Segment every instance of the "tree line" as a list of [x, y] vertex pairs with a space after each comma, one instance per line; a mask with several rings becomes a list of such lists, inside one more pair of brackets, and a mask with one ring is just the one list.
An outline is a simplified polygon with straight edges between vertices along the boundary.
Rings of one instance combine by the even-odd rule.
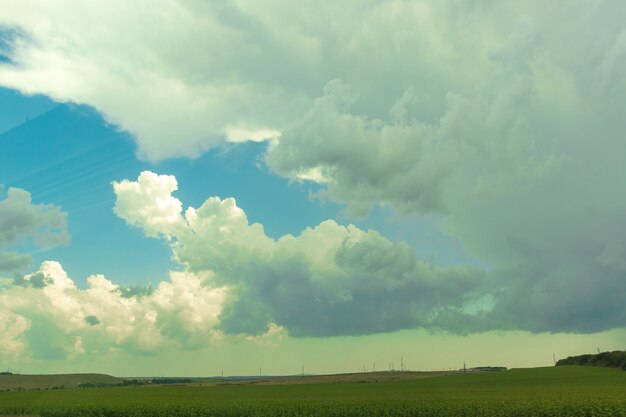
[[626, 351], [616, 351], [608, 352], [609, 351], [595, 354], [587, 354], [567, 357], [556, 362], [556, 366], [565, 365], [581, 365], [588, 366], [609, 367], [620, 368], [626, 371]]

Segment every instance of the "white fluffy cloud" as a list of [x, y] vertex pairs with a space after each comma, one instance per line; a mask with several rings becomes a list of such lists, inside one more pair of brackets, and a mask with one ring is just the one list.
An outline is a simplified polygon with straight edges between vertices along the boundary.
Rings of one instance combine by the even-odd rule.
[[[416, 259], [412, 250], [403, 242], [395, 244], [374, 231], [363, 231], [354, 226], [343, 227], [331, 220], [305, 230], [298, 236], [287, 235], [275, 240], [267, 236], [261, 224], [250, 224], [244, 212], [232, 199], [208, 198], [200, 208], [189, 208], [183, 213], [181, 203], [171, 195], [174, 177], [143, 172], [136, 182], [125, 181], [114, 184], [118, 202], [117, 213], [129, 223], [143, 228], [148, 235], [160, 234], [168, 239], [176, 260], [192, 273], [215, 273], [215, 284], [230, 287], [220, 318], [220, 328], [228, 333], [260, 334], [269, 330], [272, 323], [284, 327], [292, 336], [318, 336], [368, 334], [422, 326], [432, 328], [438, 327], [438, 318], [444, 312], [463, 314], [465, 305], [479, 297], [485, 275], [480, 269], [469, 267], [440, 268]], [[171, 221], [159, 223], [161, 229], [155, 229], [152, 214], [164, 201], [168, 201], [167, 207], [176, 207], [168, 217]], [[133, 213], [120, 210], [119, 206], [138, 207]]]
[[177, 189], [177, 179], [172, 176], [160, 176], [148, 171], [141, 173], [136, 183], [126, 180], [113, 184], [114, 191], [118, 197], [114, 209], [115, 213], [126, 220], [129, 224], [141, 226], [148, 236], [155, 237], [161, 233], [169, 236], [182, 226], [182, 219], [180, 215], [182, 208], [182, 203], [170, 194]]
[[62, 358], [85, 353], [103, 353], [115, 348], [138, 353], [150, 353], [172, 346], [195, 348], [212, 344], [220, 337], [215, 328], [224, 300], [225, 289], [214, 286], [212, 275], [208, 273], [172, 272], [169, 281], [162, 281], [153, 292], [143, 295], [126, 295], [122, 288], [100, 275], [88, 276], [86, 290], [79, 289], [57, 262], [45, 261], [37, 272], [25, 276], [8, 287], [0, 288], [0, 347], [2, 351], [18, 356], [28, 356], [44, 359]]
[[24, 190], [16, 188], [9, 188], [4, 199], [0, 199], [0, 271], [17, 272], [32, 264], [32, 256], [8, 250], [13, 245], [22, 243], [26, 240], [31, 240], [34, 245], [45, 248], [68, 243], [69, 239], [67, 228], [66, 214], [57, 207], [43, 204], [33, 204], [30, 193]]

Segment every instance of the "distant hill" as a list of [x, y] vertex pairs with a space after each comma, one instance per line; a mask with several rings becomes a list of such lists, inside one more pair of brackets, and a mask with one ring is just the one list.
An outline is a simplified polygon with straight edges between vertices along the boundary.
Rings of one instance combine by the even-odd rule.
[[47, 375], [31, 375], [9, 374], [0, 374], [0, 390], [22, 390], [45, 389], [55, 389], [77, 387], [82, 386], [87, 387], [106, 386], [122, 384], [123, 379], [103, 374], [69, 374]]
[[589, 366], [604, 367], [621, 368], [622, 370], [626, 370], [626, 351], [616, 351], [608, 352], [609, 351], [596, 354], [587, 354], [576, 356], [571, 356], [556, 362], [556, 366], [565, 365], [578, 365]]

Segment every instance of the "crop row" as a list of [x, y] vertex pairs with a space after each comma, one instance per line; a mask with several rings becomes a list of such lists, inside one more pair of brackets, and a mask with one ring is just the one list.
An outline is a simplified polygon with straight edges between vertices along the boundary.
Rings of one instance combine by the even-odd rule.
[[32, 405], [28, 406], [4, 404], [0, 406], [0, 414], [33, 414], [45, 417], [167, 417], [241, 417], [245, 416], [258, 417], [280, 417], [303, 416], [330, 417], [348, 416], [379, 417], [430, 416], [501, 417], [518, 417], [570, 416], [574, 417], [616, 416], [626, 416], [626, 403], [616, 399], [615, 401], [581, 401], [576, 403], [552, 401], [465, 401], [392, 401], [368, 401], [364, 402], [340, 401], [301, 402], [283, 401], [269, 401], [256, 404], [235, 402], [211, 405], [199, 402], [191, 402], [184, 404], [167, 404], [167, 403], [116, 405], [104, 406], [100, 404], [59, 404], [42, 406]]

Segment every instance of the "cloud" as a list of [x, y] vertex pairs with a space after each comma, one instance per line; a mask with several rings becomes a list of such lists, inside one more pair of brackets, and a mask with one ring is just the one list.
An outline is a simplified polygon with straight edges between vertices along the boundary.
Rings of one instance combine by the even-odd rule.
[[[394, 243], [374, 231], [364, 231], [352, 225], [344, 227], [329, 219], [314, 228], [307, 228], [298, 236], [287, 235], [275, 240], [267, 236], [259, 223], [250, 224], [244, 211], [237, 206], [234, 199], [209, 198], [198, 208], [190, 207], [182, 213], [182, 203], [171, 196], [174, 177], [143, 172], [135, 182], [125, 181], [114, 184], [119, 204], [129, 207], [139, 207], [136, 213], [116, 212], [130, 224], [141, 227], [151, 236], [160, 235], [165, 237], [171, 246], [175, 259], [191, 273], [214, 273], [214, 284], [228, 288], [219, 326], [226, 333], [258, 335], [267, 332], [273, 324], [283, 327], [291, 336], [323, 336], [367, 334], [419, 327], [437, 328], [438, 315], [447, 310], [461, 311], [464, 305], [475, 297], [484, 282], [485, 272], [477, 268], [466, 266], [440, 268], [415, 258], [413, 251], [404, 242]], [[177, 208], [168, 213], [169, 222], [154, 222], [151, 213], [163, 206]]]
[[175, 176], [160, 176], [148, 171], [143, 171], [136, 182], [126, 181], [112, 183], [117, 196], [114, 211], [117, 215], [125, 219], [129, 224], [141, 226], [148, 237], [155, 237], [160, 233], [169, 235], [181, 226], [182, 220], [180, 213], [183, 206], [179, 200], [171, 196], [172, 191], [177, 190], [178, 185]]
[[[421, 327], [463, 333], [499, 330], [594, 332], [622, 326], [626, 311], [621, 301], [626, 289], [624, 278], [624, 246], [609, 241], [622, 242], [621, 227], [609, 230], [609, 226], [624, 223], [618, 216], [596, 216], [595, 224], [576, 225], [589, 215], [572, 204], [574, 190], [559, 190], [549, 181], [518, 191], [485, 193], [482, 199], [462, 200], [463, 214], [474, 223], [471, 229], [457, 231], [466, 242], [485, 246], [485, 257], [496, 264], [490, 271], [468, 266], [439, 267], [417, 258], [404, 242], [393, 243], [375, 231], [364, 231], [352, 225], [346, 227], [329, 220], [296, 236], [286, 235], [278, 239], [267, 237], [261, 224], [250, 224], [245, 213], [232, 198], [209, 197], [199, 208], [188, 207], [183, 213], [182, 203], [171, 195], [174, 178], [143, 172], [137, 180], [114, 184], [118, 199], [130, 207], [141, 201], [140, 215], [117, 213], [129, 223], [143, 228], [148, 235], [164, 237], [172, 249], [174, 259], [192, 273], [214, 273], [215, 284], [228, 289], [218, 327], [227, 333], [261, 334], [273, 323], [282, 327], [292, 336], [358, 335]], [[167, 215], [173, 221], [159, 222], [158, 229], [149, 213], [162, 206], [177, 207]], [[530, 213], [547, 207], [554, 211], [546, 216], [519, 217], [518, 213]], [[542, 200], [555, 206], [534, 207], [533, 202]], [[147, 190], [161, 190], [147, 198]], [[456, 211], [448, 216], [451, 223]]]
[[16, 358], [22, 355], [25, 348], [25, 344], [23, 340], [21, 340], [21, 336], [29, 327], [28, 321], [23, 317], [14, 313], [2, 310], [0, 310], [0, 345], [2, 348], [3, 354], [11, 358]]
[[162, 281], [150, 295], [131, 295], [101, 275], [93, 275], [87, 278], [87, 288], [83, 290], [78, 288], [59, 263], [46, 260], [37, 272], [26, 275], [19, 283], [0, 289], [0, 326], [0, 346], [3, 351], [17, 356], [41, 359], [59, 359], [87, 353], [96, 354], [118, 349], [141, 354], [149, 354], [170, 347], [190, 349], [215, 343], [219, 336], [216, 327], [224, 299], [225, 289], [214, 286], [212, 275], [207, 273], [172, 272], [168, 281]]
[[262, 130], [252, 131], [241, 129], [230, 129], [226, 131], [226, 140], [229, 142], [237, 143], [249, 141], [258, 142], [263, 142], [269, 140], [275, 139], [280, 136], [280, 132], [273, 130]]
[[[624, 19], [626, 4], [604, 1], [588, 3], [524, 1], [518, 2], [397, 1], [287, 2], [282, 0], [218, 3], [159, 1], [150, 8], [124, 2], [95, 6], [76, 1], [44, 2], [19, 0], [6, 2], [0, 24], [6, 26], [0, 84], [27, 93], [44, 93], [58, 100], [89, 104], [136, 137], [140, 156], [154, 161], [177, 156], [194, 156], [227, 140], [270, 139], [265, 161], [270, 169], [289, 180], [318, 182], [324, 188], [318, 196], [345, 204], [350, 214], [364, 215], [377, 204], [405, 213], [435, 213], [445, 232], [455, 237], [469, 254], [494, 268], [487, 274], [494, 310], [469, 317], [445, 310], [438, 315], [450, 327], [592, 332], [623, 325], [625, 239], [620, 232], [626, 210], [623, 132], [626, 128], [622, 110], [626, 104]], [[175, 190], [176, 182], [143, 178], [142, 196], [120, 182], [117, 213], [149, 235], [170, 238], [174, 254], [190, 268], [211, 269], [238, 285], [238, 295], [249, 304], [226, 303], [223, 317], [244, 331], [256, 331], [271, 319], [289, 321], [267, 304], [288, 282], [271, 291], [278, 265], [312, 291], [328, 281], [327, 271], [302, 248], [286, 258], [278, 257], [276, 248], [290, 246], [265, 236], [261, 225], [250, 225], [232, 200], [209, 199], [203, 208], [185, 212], [168, 193]], [[230, 272], [235, 264], [264, 265], [257, 281], [247, 281], [252, 271]], [[360, 241], [361, 232], [327, 226], [341, 240]], [[356, 284], [339, 280], [338, 294], [354, 296]], [[336, 250], [324, 261], [346, 275], [350, 264], [337, 265]], [[406, 274], [423, 278], [417, 266]], [[162, 196], [161, 204], [154, 204], [151, 192]], [[324, 333], [323, 321], [318, 328], [300, 331]], [[166, 188], [149, 190], [151, 180]], [[292, 238], [298, 248], [303, 235]], [[160, 27], [146, 34], [144, 27]], [[451, 305], [459, 305], [451, 291]], [[293, 333], [300, 323], [289, 323]]]
[[[251, 5], [160, 0], [149, 7], [120, 1], [106, 5], [84, 4], [73, 1], [51, 4], [34, 1], [5, 4], [7, 12], [0, 19], [0, 25], [24, 36], [7, 36], [9, 45], [4, 52], [11, 64], [0, 67], [0, 84], [29, 94], [42, 93], [56, 100], [87, 104], [101, 111], [108, 121], [132, 133], [137, 138], [140, 156], [152, 160], [178, 156], [195, 156], [229, 138], [238, 141], [246, 139], [257, 140], [268, 130], [271, 134], [307, 105], [306, 89], [300, 86], [300, 75], [316, 71], [310, 67], [308, 53], [319, 48], [317, 41], [298, 28], [277, 27], [270, 11]], [[144, 27], [158, 27], [159, 31], [145, 32]], [[292, 33], [285, 37], [284, 29]]]
[[[345, 204], [350, 214], [366, 215], [373, 205], [384, 205], [402, 213], [436, 213], [445, 232], [456, 238], [468, 253], [491, 267], [488, 275], [493, 301], [493, 311], [472, 317], [446, 312], [447, 328], [480, 331], [488, 329], [517, 329], [534, 331], [596, 332], [623, 326], [626, 310], [620, 299], [626, 296], [625, 255], [626, 240], [615, 231], [622, 230], [626, 201], [622, 190], [626, 175], [620, 156], [626, 152], [623, 117], [615, 110], [626, 104], [626, 92], [622, 70], [624, 35], [620, 20], [626, 13], [626, 8], [613, 9], [608, 1], [574, 9], [569, 5], [555, 9], [540, 7], [531, 10], [529, 1], [514, 7], [488, 5], [470, 7], [457, 17], [486, 24], [477, 26], [468, 50], [472, 55], [450, 79], [444, 65], [429, 83], [415, 81], [402, 87], [389, 80], [387, 85], [396, 85], [394, 100], [378, 100], [379, 112], [372, 110], [373, 98], [365, 86], [348, 78], [331, 81], [302, 118], [285, 129], [264, 156], [269, 168], [292, 180], [314, 181], [326, 186], [318, 196]], [[427, 53], [413, 56], [424, 65], [438, 63]], [[494, 13], [503, 13], [508, 26], [499, 28]], [[444, 38], [454, 32], [442, 30], [436, 33]], [[453, 57], [463, 53], [460, 48], [452, 47]], [[481, 37], [488, 32], [493, 35], [489, 40]], [[433, 38], [418, 36], [424, 42]]]
[[[453, 1], [344, 1], [336, 3], [270, 1], [214, 3], [159, 0], [149, 8], [119, 0], [104, 5], [84, 4], [76, 0], [53, 2], [10, 0], [0, 20], [8, 64], [0, 66], [0, 84], [29, 94], [42, 93], [60, 101], [88, 104], [103, 113], [108, 120], [136, 136], [140, 156], [154, 161], [177, 156], [194, 156], [227, 140], [262, 140], [302, 124], [307, 110], [329, 81], [340, 78], [354, 89], [356, 114], [387, 123], [394, 117], [405, 117], [433, 125], [446, 113], [446, 98], [450, 93], [471, 97], [493, 94], [491, 83], [498, 60], [503, 66], [516, 66], [529, 42], [545, 41], [557, 54], [542, 56], [553, 71], [564, 71], [567, 78], [581, 59], [562, 46], [563, 38], [575, 38], [583, 48], [611, 49], [603, 63], [603, 74], [618, 79], [621, 42], [611, 40], [616, 25], [597, 25], [599, 18], [620, 23], [619, 13], [608, 13], [606, 5], [590, 10], [561, 2], [561, 7], [545, 8], [533, 0], [507, 5], [481, 1], [466, 5]], [[413, 85], [415, 99], [391, 115], [387, 111]], [[548, 32], [545, 37], [514, 31], [520, 22], [534, 21], [537, 28], [533, 33]], [[600, 39], [596, 44], [579, 35], [586, 29], [593, 29]], [[510, 53], [498, 53], [498, 48], [508, 41]], [[159, 27], [147, 35], [144, 27]], [[571, 15], [565, 21], [562, 12]]]
[[41, 204], [33, 204], [30, 193], [24, 190], [16, 188], [9, 188], [4, 199], [0, 199], [0, 271], [17, 272], [24, 269], [32, 264], [32, 256], [8, 250], [10, 246], [22, 243], [26, 240], [30, 240], [34, 245], [45, 248], [68, 243], [70, 238], [67, 232], [66, 214], [56, 206]]
[[0, 271], [18, 271], [24, 269], [32, 264], [32, 256], [23, 254], [16, 252], [0, 252]]
[[39, 288], [43, 288], [49, 285], [54, 283], [52, 278], [40, 272], [30, 274], [26, 275], [17, 275], [13, 280], [13, 285], [27, 287]]
[[[612, 231], [613, 243], [608, 246], [580, 238], [577, 243], [582, 255], [595, 247], [598, 254], [592, 261], [582, 256], [559, 263], [571, 255], [571, 246], [548, 251], [551, 242], [538, 240], [544, 247], [519, 237], [493, 243], [502, 245], [500, 259], [509, 259], [489, 271], [470, 266], [440, 267], [416, 258], [412, 249], [404, 242], [394, 243], [373, 230], [368, 231], [327, 220], [294, 236], [289, 234], [274, 240], [265, 234], [262, 224], [250, 224], [244, 211], [230, 198], [209, 197], [199, 208], [187, 207], [172, 194], [178, 185], [175, 177], [144, 172], [134, 181], [126, 180], [112, 185], [117, 196], [116, 213], [129, 224], [143, 229], [146, 235], [163, 239], [171, 248], [173, 257], [185, 270], [171, 273], [170, 278], [153, 288], [123, 288], [100, 275], [88, 276], [86, 289], [79, 289], [57, 262], [45, 261], [37, 272], [13, 279], [13, 283], [0, 289], [1, 345], [8, 355], [45, 359], [59, 359], [88, 353], [97, 354], [119, 349], [147, 355], [170, 347], [193, 349], [221, 342], [227, 336], [259, 343], [274, 343], [286, 335], [297, 337], [319, 337], [368, 334], [420, 328], [465, 334], [497, 329], [509, 330], [593, 332], [622, 326], [624, 315], [623, 247], [618, 228]], [[513, 227], [537, 232], [538, 228], [527, 225], [509, 225], [493, 213], [483, 213], [484, 220], [510, 231]], [[525, 212], [530, 202], [507, 199], [506, 203]], [[617, 225], [620, 217], [610, 219], [606, 212], [599, 223]], [[483, 205], [466, 204], [468, 215]], [[567, 227], [546, 222], [541, 229]], [[567, 224], [572, 213], [563, 212]], [[546, 192], [555, 192], [548, 182]]]
[[[390, 203], [406, 211], [438, 212], [444, 209], [443, 186], [456, 168], [462, 153], [442, 137], [449, 128], [445, 126], [439, 128], [412, 120], [407, 120], [402, 115], [407, 104], [415, 98], [415, 91], [411, 86], [391, 108], [399, 115], [397, 120], [388, 124], [379, 119], [351, 113], [350, 108], [357, 98], [349, 85], [340, 80], [333, 80], [325, 88], [325, 95], [317, 99], [302, 121], [284, 132], [270, 147], [266, 155], [266, 161], [272, 170], [293, 180], [308, 180], [324, 184], [326, 188], [318, 196], [347, 204], [349, 212], [359, 215], [367, 214], [373, 204]], [[450, 98], [453, 106], [457, 100]]]
[[[265, 156], [268, 166], [280, 175], [295, 180], [310, 180], [327, 186], [318, 196], [348, 205], [348, 212], [365, 216], [374, 205], [389, 205], [402, 212], [447, 214], [457, 186], [467, 186], [495, 192], [513, 187], [523, 187], [542, 180], [560, 167], [567, 155], [555, 145], [553, 138], [545, 142], [532, 128], [533, 113], [538, 111], [533, 105], [562, 99], [541, 90], [534, 79], [535, 72], [543, 69], [533, 67], [541, 39], [533, 19], [522, 19], [508, 36], [473, 58], [482, 62], [481, 77], [475, 79], [473, 88], [450, 89], [447, 82], [428, 84], [413, 82], [394, 88], [395, 95], [378, 102], [378, 111], [371, 111], [373, 97], [363, 98], [363, 86], [341, 79], [331, 80], [303, 117], [285, 129], [279, 138], [273, 141]], [[428, 53], [420, 62], [424, 65], [433, 64]], [[466, 75], [456, 73], [459, 82], [466, 81]], [[540, 114], [541, 123], [552, 116]]]

